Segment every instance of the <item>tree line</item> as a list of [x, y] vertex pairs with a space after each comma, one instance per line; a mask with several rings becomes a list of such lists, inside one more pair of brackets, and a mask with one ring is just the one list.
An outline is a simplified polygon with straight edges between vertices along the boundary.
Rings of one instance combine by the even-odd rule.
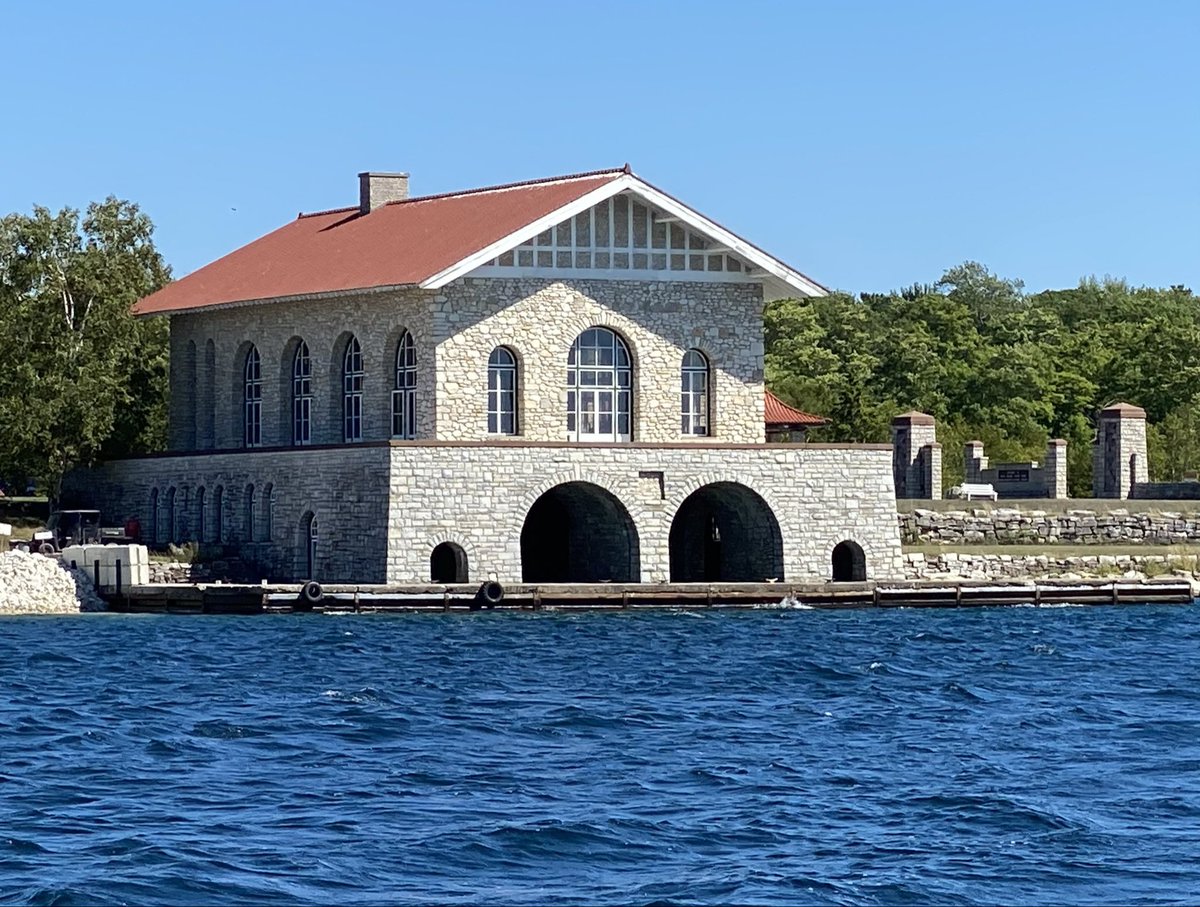
[[[1119, 280], [1084, 280], [1077, 288], [1026, 294], [1020, 281], [999, 277], [970, 261], [948, 271], [933, 285], [916, 284], [887, 294], [832, 294], [818, 299], [773, 301], [765, 309], [766, 381], [784, 401], [831, 419], [812, 439], [840, 442], [888, 442], [892, 417], [913, 408], [937, 417], [947, 486], [962, 480], [961, 449], [966, 440], [981, 439], [991, 460], [1040, 459], [1050, 437], [1069, 440], [1069, 485], [1073, 497], [1090, 494], [1092, 437], [1099, 408], [1121, 399], [1147, 409], [1152, 478], [1172, 481], [1200, 468], [1200, 299], [1180, 285], [1164, 289], [1134, 288]], [[65, 472], [77, 465], [166, 448], [169, 329], [165, 318], [133, 319], [130, 306], [169, 281], [172, 273], [153, 244], [153, 223], [135, 204], [111, 197], [82, 211], [41, 208], [0, 219], [0, 484], [21, 491], [27, 482], [56, 498]]]
[[766, 382], [776, 394], [799, 408], [826, 416], [831, 424], [812, 435], [813, 440], [887, 442], [893, 416], [914, 408], [937, 418], [947, 487], [963, 480], [962, 448], [966, 440], [982, 440], [990, 460], [1043, 460], [1047, 440], [1062, 437], [1068, 441], [1068, 479], [1071, 496], [1091, 495], [1091, 447], [1098, 410], [1120, 400], [1146, 409], [1151, 478], [1176, 481], [1200, 468], [1200, 298], [1184, 287], [1133, 288], [1123, 281], [1086, 279], [1076, 288], [1027, 294], [1019, 280], [1000, 278], [978, 263], [968, 262], [948, 270], [935, 284], [917, 284], [887, 294], [837, 294], [810, 300], [783, 300], [766, 305]]

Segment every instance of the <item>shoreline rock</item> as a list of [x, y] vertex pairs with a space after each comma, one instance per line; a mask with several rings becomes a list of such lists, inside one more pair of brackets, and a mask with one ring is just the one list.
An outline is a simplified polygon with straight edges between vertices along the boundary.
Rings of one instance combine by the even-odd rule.
[[91, 578], [85, 571], [64, 566], [58, 558], [17, 550], [0, 553], [0, 615], [69, 614], [104, 611], [108, 606], [95, 590]]

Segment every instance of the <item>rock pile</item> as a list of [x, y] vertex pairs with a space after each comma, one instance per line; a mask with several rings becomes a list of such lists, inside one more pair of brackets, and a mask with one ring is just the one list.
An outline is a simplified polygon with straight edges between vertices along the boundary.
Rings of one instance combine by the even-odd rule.
[[1135, 555], [1101, 555], [1058, 557], [1051, 555], [1017, 555], [977, 554], [947, 552], [936, 554], [911, 553], [905, 555], [905, 574], [908, 579], [929, 579], [1006, 580], [1043, 578], [1076, 579], [1104, 578], [1137, 581], [1155, 577], [1167, 577], [1189, 580], [1196, 596], [1200, 598], [1200, 558], [1192, 556]]
[[74, 570], [64, 566], [57, 558], [15, 550], [0, 554], [0, 614], [58, 614], [105, 610], [106, 604], [95, 592], [91, 579], [83, 570]]

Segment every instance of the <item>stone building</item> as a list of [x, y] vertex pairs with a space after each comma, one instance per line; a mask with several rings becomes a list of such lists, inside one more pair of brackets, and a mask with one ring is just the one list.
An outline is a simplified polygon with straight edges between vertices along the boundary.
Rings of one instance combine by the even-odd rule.
[[902, 565], [888, 445], [768, 444], [765, 438], [762, 308], [766, 299], [820, 295], [820, 285], [636, 176], [627, 168], [410, 199], [407, 174], [360, 173], [359, 205], [305, 215], [140, 301], [136, 314], [170, 319], [171, 369], [170, 451], [161, 455], [106, 463], [75, 481], [76, 493], [116, 519], [135, 516], [152, 541], [191, 540], [238, 550], [271, 578], [353, 582], [517, 581], [811, 580], [899, 575]]

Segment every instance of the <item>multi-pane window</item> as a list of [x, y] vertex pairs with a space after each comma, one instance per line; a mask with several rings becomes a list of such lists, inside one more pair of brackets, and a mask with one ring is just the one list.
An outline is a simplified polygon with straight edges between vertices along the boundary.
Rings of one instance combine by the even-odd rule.
[[707, 359], [700, 351], [692, 349], [686, 352], [682, 360], [681, 375], [681, 428], [683, 435], [709, 435], [709, 368]]
[[606, 328], [594, 327], [585, 331], [576, 339], [569, 353], [567, 376], [568, 399], [567, 428], [569, 439], [581, 441], [629, 441], [631, 437], [631, 399], [632, 371], [630, 355], [625, 342], [614, 332]]
[[517, 366], [515, 358], [511, 351], [503, 347], [498, 347], [490, 355], [488, 369], [488, 433], [493, 434], [516, 435], [518, 430], [517, 415]]
[[347, 345], [344, 357], [343, 370], [343, 410], [344, 422], [343, 441], [348, 442], [357, 442], [362, 440], [362, 414], [364, 371], [361, 347], [356, 338], [352, 337]]
[[219, 485], [215, 488], [214, 495], [214, 541], [218, 543], [223, 543], [224, 539], [224, 487]]
[[395, 366], [396, 374], [392, 398], [392, 437], [400, 439], [412, 439], [416, 436], [415, 421], [416, 362], [415, 345], [411, 333], [404, 331], [401, 336], [398, 343]]
[[199, 486], [196, 496], [197, 500], [197, 541], [201, 543], [207, 542], [206, 533], [207, 528], [206, 505], [206, 492], [204, 486]]
[[246, 356], [243, 375], [244, 405], [244, 446], [255, 447], [261, 445], [261, 420], [262, 386], [261, 360], [256, 347], [251, 346]]
[[311, 444], [312, 373], [309, 350], [305, 342], [301, 341], [294, 355], [292, 373], [292, 411], [293, 415], [292, 442], [296, 446]]

